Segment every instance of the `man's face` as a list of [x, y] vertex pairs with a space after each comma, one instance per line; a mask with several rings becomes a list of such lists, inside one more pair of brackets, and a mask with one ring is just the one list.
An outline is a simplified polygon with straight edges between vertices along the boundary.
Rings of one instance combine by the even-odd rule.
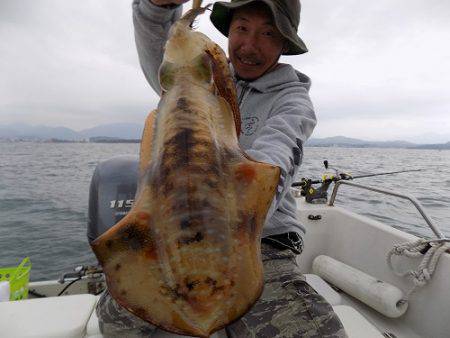
[[257, 5], [253, 4], [249, 6], [245, 6], [234, 11], [230, 26], [228, 38], [229, 38], [228, 47], [230, 60], [238, 76], [243, 79], [248, 80], [254, 80], [258, 78], [275, 67], [280, 56], [283, 50], [284, 40], [274, 23], [270, 9], [263, 5]]

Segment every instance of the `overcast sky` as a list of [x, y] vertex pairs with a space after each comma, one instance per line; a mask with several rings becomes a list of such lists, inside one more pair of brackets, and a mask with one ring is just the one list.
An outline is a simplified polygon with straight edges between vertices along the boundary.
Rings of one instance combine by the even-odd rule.
[[[281, 61], [290, 63], [312, 78], [311, 94], [318, 118], [318, 125], [313, 136], [322, 137], [338, 135], [374, 140], [388, 140], [403, 139], [420, 142], [450, 142], [450, 19], [450, 2], [446, 0], [384, 0], [372, 1], [350, 0], [331, 1], [319, 0], [302, 0], [300, 34], [311, 52], [300, 56], [285, 57]], [[143, 123], [147, 112], [156, 106], [158, 98], [146, 82], [140, 69], [134, 43], [130, 0], [93, 0], [73, 1], [39, 0], [32, 1], [0, 0], [0, 124], [19, 122], [67, 127], [79, 130], [100, 124], [116, 122], [130, 122]], [[216, 32], [205, 14], [197, 27], [226, 49], [226, 39]]]

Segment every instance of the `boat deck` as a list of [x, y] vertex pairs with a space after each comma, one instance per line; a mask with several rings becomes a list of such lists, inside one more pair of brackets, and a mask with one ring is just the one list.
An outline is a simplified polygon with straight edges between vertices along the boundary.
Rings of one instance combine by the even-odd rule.
[[[405, 313], [396, 318], [390, 318], [362, 302], [364, 297], [349, 296], [353, 292], [344, 292], [342, 287], [338, 288], [329, 281], [325, 275], [315, 270], [316, 257], [329, 257], [343, 266], [355, 269], [403, 292], [410, 290], [412, 286], [411, 282], [394, 274], [386, 264], [386, 256], [395, 244], [414, 241], [417, 237], [341, 208], [309, 204], [299, 201], [299, 215], [307, 229], [304, 252], [299, 256], [298, 264], [308, 283], [331, 304], [343, 323], [349, 337], [354, 338], [366, 337], [371, 338], [381, 337], [402, 338], [426, 337], [441, 338], [450, 337], [450, 324], [448, 310], [450, 303], [450, 254], [446, 253], [442, 255], [429, 283], [415, 292], [408, 300], [408, 307]], [[0, 303], [0, 325], [2, 337], [55, 337], [98, 338], [102, 337], [94, 309], [99, 296], [87, 294], [89, 290], [87, 281], [83, 280], [74, 285], [65, 292], [63, 297], [48, 297], [15, 302]], [[48, 296], [57, 295], [69, 281], [62, 285], [54, 282], [39, 282], [30, 284], [30, 289]], [[412, 259], [408, 258], [397, 260], [401, 270], [416, 268], [421, 261], [421, 257]], [[160, 331], [156, 337], [181, 337], [176, 335]], [[224, 331], [220, 331], [211, 337], [226, 337]], [[343, 274], [340, 278], [347, 279], [348, 275]]]
[[[56, 337], [79, 338], [99, 338], [103, 337], [100, 331], [95, 309], [99, 297], [87, 294], [79, 294], [60, 297], [53, 297], [32, 299], [19, 302], [0, 303], [0, 311], [2, 315], [0, 319], [0, 326], [5, 337]], [[319, 277], [314, 275], [306, 275], [308, 281], [332, 303], [335, 311], [343, 323], [349, 337], [359, 337], [376, 338], [383, 337], [382, 333], [354, 308], [346, 295], [337, 294], [330, 286]], [[183, 337], [160, 330], [154, 338]], [[211, 336], [215, 338], [226, 337], [225, 331], [221, 331]], [[405, 337], [417, 337], [408, 333]], [[15, 323], [22, 323], [18, 327]]]

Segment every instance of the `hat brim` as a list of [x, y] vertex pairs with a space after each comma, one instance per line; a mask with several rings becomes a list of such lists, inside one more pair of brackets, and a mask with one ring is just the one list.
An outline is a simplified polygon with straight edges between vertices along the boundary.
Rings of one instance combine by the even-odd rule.
[[232, 2], [215, 2], [210, 17], [210, 19], [213, 24], [224, 36], [228, 37], [228, 34], [232, 16], [232, 11], [237, 8], [241, 7], [253, 2], [259, 1], [265, 3], [271, 10], [276, 26], [287, 42], [287, 50], [281, 54], [286, 55], [297, 55], [302, 54], [308, 51], [306, 46], [286, 17], [282, 15], [280, 15], [272, 1], [266, 0], [242, 0], [244, 1]]

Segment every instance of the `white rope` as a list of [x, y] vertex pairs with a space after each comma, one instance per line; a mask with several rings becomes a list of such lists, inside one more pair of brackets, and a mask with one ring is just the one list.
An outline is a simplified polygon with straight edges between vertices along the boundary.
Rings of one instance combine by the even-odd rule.
[[[411, 294], [417, 289], [426, 285], [431, 278], [435, 270], [437, 264], [440, 257], [445, 251], [450, 250], [450, 239], [444, 239], [432, 240], [420, 239], [413, 242], [408, 242], [401, 244], [395, 245], [393, 249], [387, 254], [387, 263], [391, 270], [397, 275], [401, 277], [410, 276], [414, 285], [410, 291], [406, 294], [406, 300], [409, 299]], [[393, 267], [392, 258], [394, 255], [399, 256], [404, 256], [413, 258], [423, 256], [423, 258], [416, 270], [402, 271], [398, 271]], [[428, 249], [424, 255], [420, 252], [426, 249], [427, 247]]]

